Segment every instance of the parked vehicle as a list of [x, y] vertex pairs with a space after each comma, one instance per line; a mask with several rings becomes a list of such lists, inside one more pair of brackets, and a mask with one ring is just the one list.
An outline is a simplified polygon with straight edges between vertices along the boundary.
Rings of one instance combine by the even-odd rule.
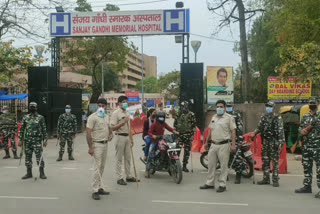
[[[170, 176], [172, 176], [175, 183], [180, 184], [182, 180], [182, 168], [179, 156], [181, 149], [181, 148], [176, 141], [175, 135], [164, 135], [162, 139], [159, 141], [155, 156], [153, 160], [152, 161], [153, 168], [151, 172], [151, 174], [153, 174], [157, 171], [166, 172], [168, 172]], [[145, 162], [141, 157], [140, 160], [145, 164], [146, 164], [146, 160]], [[145, 145], [143, 145], [143, 152], [145, 148]]]
[[[242, 172], [242, 176], [246, 178], [249, 178], [253, 176], [254, 165], [254, 161], [252, 157], [251, 158], [252, 154], [250, 147], [251, 149], [251, 144], [246, 142], [244, 142], [239, 148], [238, 146], [236, 153], [231, 153], [230, 154], [229, 162], [228, 167], [234, 168], [233, 162], [235, 155], [237, 152], [239, 154], [241, 159], [244, 163], [245, 166]], [[203, 144], [201, 151], [200, 161], [203, 167], [206, 167], [204, 168], [208, 169], [208, 151], [210, 147], [211, 144], [209, 140], [208, 150], [205, 149]], [[218, 168], [220, 168], [219, 163], [217, 167]], [[232, 163], [232, 167], [231, 165]]]

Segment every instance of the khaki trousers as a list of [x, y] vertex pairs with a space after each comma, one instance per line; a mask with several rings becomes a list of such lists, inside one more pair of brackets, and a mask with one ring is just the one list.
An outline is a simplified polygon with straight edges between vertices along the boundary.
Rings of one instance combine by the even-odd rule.
[[93, 175], [92, 186], [93, 192], [98, 192], [98, 191], [101, 187], [103, 190], [102, 180], [101, 182], [100, 175], [102, 177], [104, 171], [107, 154], [108, 146], [107, 142], [106, 144], [98, 143], [94, 143], [93, 147], [94, 151], [93, 158], [94, 158], [93, 169]]
[[219, 186], [225, 187], [226, 185], [227, 178], [228, 174], [228, 165], [230, 153], [230, 147], [232, 146], [229, 143], [220, 145], [212, 144], [211, 143], [210, 149], [208, 155], [208, 175], [206, 184], [210, 186], [214, 186], [215, 184], [215, 179], [216, 167], [219, 160], [220, 163], [221, 171], [219, 179]]
[[131, 178], [130, 170], [131, 162], [130, 164], [131, 158], [131, 152], [129, 138], [128, 136], [123, 136], [117, 135], [115, 136], [115, 140], [116, 160], [116, 172], [117, 180], [124, 179], [124, 176], [122, 176], [122, 161], [124, 158], [124, 166], [126, 178]]

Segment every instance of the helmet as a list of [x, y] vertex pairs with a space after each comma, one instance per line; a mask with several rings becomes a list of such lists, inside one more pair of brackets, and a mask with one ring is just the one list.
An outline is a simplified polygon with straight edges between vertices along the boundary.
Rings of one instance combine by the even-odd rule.
[[164, 123], [165, 121], [166, 116], [164, 112], [160, 111], [158, 113], [157, 111], [156, 117], [156, 121], [160, 123]]
[[309, 100], [309, 104], [317, 104], [317, 101], [315, 97], [311, 97]]
[[265, 104], [265, 106], [272, 107], [276, 106], [275, 105], [275, 103], [271, 101], [269, 101], [269, 102]]

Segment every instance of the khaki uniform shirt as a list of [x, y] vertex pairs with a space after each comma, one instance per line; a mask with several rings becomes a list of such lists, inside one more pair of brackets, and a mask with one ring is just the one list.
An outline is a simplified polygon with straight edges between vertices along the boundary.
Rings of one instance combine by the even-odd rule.
[[224, 113], [222, 117], [218, 117], [218, 115], [217, 114], [213, 116], [209, 125], [209, 127], [211, 130], [211, 138], [214, 142], [218, 143], [227, 140], [231, 140], [232, 136], [232, 130], [236, 129], [236, 125], [233, 116], [226, 113]]
[[97, 113], [97, 111], [89, 116], [87, 123], [87, 128], [93, 129], [92, 130], [92, 141], [106, 141], [108, 140], [110, 124], [109, 120], [109, 116], [107, 115], [103, 118], [99, 117]]
[[[128, 112], [125, 110], [124, 110], [119, 107], [112, 113], [111, 120], [111, 125], [113, 126], [118, 124], [124, 121], [125, 118], [130, 116]], [[119, 129], [114, 132], [118, 133], [129, 133], [129, 128], [127, 124], [125, 124]], [[130, 127], [130, 120], [128, 123]]]

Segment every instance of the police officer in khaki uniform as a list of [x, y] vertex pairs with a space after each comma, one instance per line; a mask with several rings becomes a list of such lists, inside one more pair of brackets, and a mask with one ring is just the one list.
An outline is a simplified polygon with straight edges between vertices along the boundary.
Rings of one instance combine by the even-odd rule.
[[[210, 130], [208, 138], [206, 139], [205, 146], [208, 147], [208, 140], [212, 140], [212, 144], [209, 151], [208, 156], [208, 170], [209, 170], [206, 184], [200, 187], [200, 189], [214, 189], [215, 178], [215, 174], [218, 161], [219, 161], [221, 167], [221, 171], [219, 179], [219, 187], [216, 192], [224, 192], [226, 189], [226, 184], [228, 173], [228, 166], [230, 151], [235, 153], [236, 149], [235, 145], [236, 139], [236, 125], [233, 116], [226, 113], [226, 102], [223, 100], [218, 100], [216, 103], [217, 110], [217, 114], [213, 116], [211, 122], [209, 126]], [[232, 138], [232, 144], [230, 144]]]
[[115, 142], [116, 158], [116, 168], [117, 184], [122, 185], [128, 185], [124, 180], [124, 176], [122, 176], [122, 159], [124, 159], [124, 166], [126, 178], [126, 182], [136, 182], [135, 178], [131, 176], [130, 172], [131, 160], [131, 151], [130, 146], [134, 146], [129, 142], [130, 119], [130, 115], [126, 110], [128, 106], [127, 100], [127, 96], [120, 96], [118, 99], [118, 107], [113, 113], [111, 117], [111, 125], [112, 129], [115, 133], [115, 139], [114, 144]]
[[94, 162], [94, 166], [92, 186], [93, 192], [91, 197], [95, 200], [100, 200], [100, 195], [109, 195], [109, 192], [104, 191], [103, 183], [101, 180], [105, 165], [107, 154], [108, 145], [108, 141], [112, 141], [112, 133], [109, 120], [106, 109], [107, 103], [105, 99], [99, 99], [97, 103], [98, 105], [98, 109], [96, 113], [91, 114], [88, 119], [87, 126], [87, 142], [89, 149], [88, 153], [93, 156]]

